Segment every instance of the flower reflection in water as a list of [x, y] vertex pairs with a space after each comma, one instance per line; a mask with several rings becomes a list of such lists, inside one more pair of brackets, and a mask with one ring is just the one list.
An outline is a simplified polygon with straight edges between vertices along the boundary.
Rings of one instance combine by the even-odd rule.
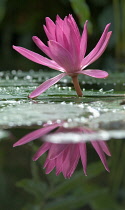
[[[33, 157], [34, 162], [35, 161], [47, 151], [48, 151], [48, 154], [46, 160], [44, 164], [44, 168], [46, 169], [46, 174], [49, 174], [55, 167], [56, 171], [56, 175], [58, 175], [62, 172], [65, 178], [70, 178], [74, 172], [80, 159], [82, 163], [84, 174], [87, 175], [87, 153], [86, 142], [72, 143], [63, 143], [57, 144], [59, 143], [44, 142], [40, 148], [38, 150]], [[67, 128], [63, 127], [63, 122], [59, 123], [53, 122], [55, 123], [50, 124], [46, 124], [41, 128], [28, 134], [15, 143], [13, 146], [19, 146], [27, 143], [45, 135], [52, 131], [56, 133], [60, 133], [58, 132], [65, 133], [71, 132], [73, 133], [84, 134], [93, 133], [93, 131], [87, 127], [79, 127]], [[97, 141], [93, 140], [95, 141], [91, 141], [91, 144], [99, 156], [106, 170], [109, 171], [108, 165], [107, 163], [105, 154], [109, 156], [111, 156], [110, 152], [107, 145], [105, 141], [101, 141], [101, 140]]]

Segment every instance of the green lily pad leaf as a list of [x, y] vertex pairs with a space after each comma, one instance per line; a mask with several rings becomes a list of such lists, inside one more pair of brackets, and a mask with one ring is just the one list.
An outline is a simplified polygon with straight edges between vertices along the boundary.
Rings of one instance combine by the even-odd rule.
[[51, 104], [53, 103], [48, 104], [36, 103], [29, 102], [27, 103], [16, 103], [13, 105], [6, 106], [1, 109], [0, 110], [0, 126], [6, 128], [16, 126], [30, 126], [35, 124], [36, 125], [42, 125], [43, 122], [58, 120], [65, 120], [71, 118], [77, 117], [82, 114], [83, 110], [82, 108], [81, 108], [76, 105], [68, 104]]
[[[124, 92], [125, 85], [124, 80], [123, 73], [119, 74], [110, 74], [109, 78], [103, 79], [97, 79], [82, 75], [79, 75], [80, 86], [83, 90], [83, 97], [77, 97], [76, 93], [71, 82], [71, 78], [67, 76], [58, 83], [50, 88], [45, 92], [39, 96], [36, 100], [29, 100], [27, 97], [30, 93], [44, 81], [57, 75], [57, 71], [48, 71], [42, 70], [35, 72], [32, 70], [28, 72], [24, 72], [20, 70], [17, 71], [13, 70], [14, 71], [0, 72], [0, 128], [7, 128], [15, 126], [39, 126], [43, 123], [48, 121], [59, 120], [66, 120], [71, 121], [77, 125], [85, 123], [95, 129], [100, 128], [99, 123], [93, 120], [98, 120], [101, 115], [109, 112], [113, 113], [117, 112], [118, 113], [125, 110], [125, 105], [121, 103], [124, 99], [125, 91]], [[101, 119], [105, 121], [104, 117]]]

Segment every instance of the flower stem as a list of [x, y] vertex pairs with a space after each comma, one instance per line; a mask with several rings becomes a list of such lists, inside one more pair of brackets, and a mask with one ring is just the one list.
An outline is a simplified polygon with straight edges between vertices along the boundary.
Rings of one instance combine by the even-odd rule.
[[77, 74], [76, 76], [72, 76], [72, 80], [74, 85], [74, 87], [76, 91], [78, 96], [81, 97], [82, 97], [83, 94], [78, 81]]

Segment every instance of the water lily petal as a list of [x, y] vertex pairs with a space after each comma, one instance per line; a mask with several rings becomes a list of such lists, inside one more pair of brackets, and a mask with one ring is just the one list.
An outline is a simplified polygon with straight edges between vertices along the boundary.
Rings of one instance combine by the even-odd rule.
[[47, 165], [46, 163], [46, 167], [44, 165], [44, 168], [46, 168], [46, 171], [45, 173], [48, 174], [54, 169], [56, 164], [55, 159], [51, 160], [49, 160]]
[[72, 144], [64, 151], [68, 153], [67, 154], [63, 163], [62, 168], [62, 172], [65, 178], [70, 178], [70, 177], [75, 169], [78, 163], [78, 161], [80, 157], [79, 151], [79, 147], [78, 144], [74, 145], [76, 144]]
[[46, 167], [50, 160], [46, 158], [45, 163], [44, 161], [43, 169], [46, 168]]
[[80, 143], [79, 146], [80, 154], [83, 167], [84, 174], [87, 176], [86, 169], [87, 171], [87, 154], [86, 143]]
[[74, 67], [74, 65], [72, 57], [70, 53], [62, 46], [57, 42], [53, 41], [49, 41], [48, 44], [51, 52], [51, 56], [54, 61], [59, 65], [62, 67], [68, 72], [70, 71], [71, 72]]
[[[95, 61], [102, 55], [106, 48], [109, 42], [112, 32], [108, 32], [106, 39], [98, 52], [87, 64], [83, 64], [85, 65], [85, 67], [89, 65]], [[84, 67], [83, 66], [83, 68], [84, 68]]]
[[58, 23], [57, 21], [56, 26], [56, 32], [55, 30], [56, 36], [56, 41], [67, 50], [69, 51], [70, 49], [68, 41], [66, 36], [63, 30], [63, 27], [62, 29]]
[[55, 84], [65, 76], [67, 75], [65, 73], [61, 73], [63, 74], [60, 74], [44, 82], [33, 91], [29, 96], [29, 98], [34, 98], [38, 96], [45, 91], [50, 87]]
[[106, 159], [105, 155], [98, 142], [96, 141], [91, 142], [92, 145], [96, 151], [100, 158], [106, 170], [109, 172], [109, 170]]
[[78, 26], [77, 25], [72, 15], [71, 14], [68, 16], [68, 21], [69, 19], [70, 23], [73, 27], [75, 33], [79, 42], [80, 42], [81, 38], [81, 37]]
[[69, 44], [65, 33], [63, 27], [64, 23], [62, 19], [57, 15], [56, 22], [56, 31], [55, 29], [56, 37], [56, 41], [60, 44], [66, 49], [69, 51]]
[[19, 146], [25, 144], [38, 138], [41, 137], [49, 132], [59, 126], [59, 124], [55, 123], [56, 124], [52, 124], [46, 127], [41, 128], [26, 135], [14, 144], [13, 147]]
[[71, 44], [73, 45], [72, 41], [71, 43], [71, 39], [72, 36], [71, 31], [69, 25], [70, 27], [70, 24], [68, 20], [68, 19], [67, 15], [64, 19], [63, 24], [63, 32], [65, 36], [64, 37], [64, 43], [66, 39], [66, 45], [69, 47], [65, 49], [69, 49], [68, 50], [72, 55], [72, 48]]
[[63, 151], [58, 157], [57, 159], [56, 157], [56, 175], [58, 176], [62, 171], [63, 157]]
[[74, 67], [75, 71], [80, 68], [80, 62], [81, 64], [80, 59], [80, 41], [76, 33], [75, 32], [72, 21], [68, 18], [67, 21], [68, 26], [70, 31], [69, 38], [70, 36], [69, 43], [69, 50], [72, 57], [72, 59], [74, 63]]
[[35, 161], [41, 156], [48, 150], [49, 150], [52, 144], [53, 143], [50, 143], [46, 142], [48, 143], [43, 143], [42, 145], [37, 151], [34, 155], [32, 159], [34, 161]]
[[55, 34], [55, 30], [56, 26], [54, 22], [48, 17], [45, 18], [46, 22], [46, 27], [48, 31], [51, 35], [52, 40], [56, 40]]
[[88, 21], [86, 21], [84, 25], [84, 27], [81, 39], [80, 48], [80, 59], [81, 61], [84, 57], [86, 52], [87, 46], [87, 27]]
[[71, 162], [70, 169], [68, 173], [67, 174], [67, 178], [70, 178], [74, 172], [78, 164], [80, 157], [80, 153], [78, 144], [76, 145], [74, 145], [74, 150], [72, 151]]
[[103, 46], [105, 41], [107, 40], [105, 39], [109, 39], [111, 37], [108, 38], [107, 35], [109, 36], [108, 33], [109, 33], [108, 30], [110, 26], [110, 24], [107, 24], [102, 35], [100, 39], [92, 51], [83, 59], [82, 64], [83, 68], [84, 66], [88, 66], [90, 63], [90, 62], [96, 55], [102, 47]]
[[49, 41], [50, 40], [55, 40], [57, 39], [53, 39], [53, 37], [51, 33], [50, 33], [45, 25], [43, 25], [44, 30], [46, 35]]
[[61, 71], [65, 71], [61, 69], [64, 69], [61, 67], [52, 60], [49, 59], [40, 55], [37, 53], [35, 53], [25, 48], [17, 46], [13, 46], [13, 50], [14, 49], [25, 57], [32, 61], [42, 65], [48, 66], [48, 67]]
[[62, 172], [65, 178], [68, 178], [64, 175], [66, 175], [66, 168], [69, 163], [70, 150], [70, 146], [68, 143], [68, 148], [67, 146], [66, 150], [64, 150], [63, 154], [62, 152], [63, 157], [62, 162], [62, 167], [60, 168], [60, 172], [58, 173]]
[[64, 35], [63, 31], [58, 23], [56, 25], [56, 31], [55, 29], [56, 37], [56, 41], [65, 48], [65, 45], [63, 37]]
[[56, 17], [56, 24], [58, 24], [63, 31], [63, 26], [64, 22], [60, 17], [58, 14]]
[[100, 141], [98, 142], [101, 148], [105, 153], [106, 154], [109, 156], [111, 156], [111, 154], [107, 145], [106, 142], [102, 141]]
[[67, 147], [67, 144], [53, 144], [50, 150], [49, 149], [48, 159], [54, 159], [58, 157]]
[[92, 69], [88, 69], [86, 70], [80, 71], [77, 73], [87, 75], [91, 77], [100, 78], [106, 78], [108, 76], [108, 72], [101, 70]]
[[36, 45], [37, 45], [39, 49], [43, 51], [46, 55], [50, 57], [50, 52], [49, 47], [44, 44], [37, 36], [33, 36], [32, 39]]

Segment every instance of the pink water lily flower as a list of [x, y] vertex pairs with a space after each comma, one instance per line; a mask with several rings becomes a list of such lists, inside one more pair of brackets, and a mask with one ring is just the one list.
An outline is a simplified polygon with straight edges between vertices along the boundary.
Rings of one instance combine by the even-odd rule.
[[55, 84], [65, 76], [67, 75], [72, 77], [73, 83], [78, 96], [82, 96], [82, 92], [77, 78], [79, 74], [82, 74], [97, 78], [104, 78], [108, 76], [108, 73], [104, 71], [95, 69], [90, 69], [84, 70], [86, 67], [98, 59], [103, 53], [107, 46], [112, 33], [111, 31], [108, 32], [110, 24], [107, 24], [102, 35], [97, 44], [91, 52], [86, 56], [87, 42], [87, 25], [88, 21], [85, 22], [83, 31], [81, 36], [78, 27], [74, 19], [71, 15], [66, 16], [63, 20], [57, 15], [55, 24], [49, 17], [46, 17], [46, 25], [44, 25], [44, 30], [46, 34], [49, 41], [47, 46], [37, 37], [33, 35], [33, 40], [35, 43], [50, 59], [49, 59], [22, 47], [14, 46], [13, 47], [15, 50], [30, 60], [37, 63], [62, 72], [62, 73], [46, 81], [34, 90], [29, 96], [31, 98], [37, 97], [45, 91], [50, 87]]
[[[44, 168], [46, 169], [46, 174], [49, 174], [55, 167], [56, 173], [56, 175], [58, 175], [62, 172], [65, 178], [70, 178], [74, 172], [80, 159], [82, 163], [84, 174], [87, 175], [87, 151], [86, 144], [85, 142], [73, 143], [65, 143], [58, 144], [56, 143], [44, 142], [38, 150], [33, 157], [34, 162], [35, 161], [47, 151], [48, 151], [48, 155], [44, 164]], [[70, 132], [85, 133], [89, 133], [94, 132], [88, 128], [84, 127], [68, 128], [63, 128], [62, 123], [58, 124], [54, 123], [50, 125], [46, 125], [42, 128], [32, 132], [28, 134], [15, 143], [13, 146], [19, 146], [27, 143], [45, 135], [54, 129], [57, 128], [56, 133], [59, 132], [63, 133]], [[106, 170], [109, 171], [105, 155], [106, 154], [109, 156], [111, 156], [110, 152], [106, 143], [107, 142], [101, 141], [91, 141], [91, 143], [93, 147], [99, 156]]]

